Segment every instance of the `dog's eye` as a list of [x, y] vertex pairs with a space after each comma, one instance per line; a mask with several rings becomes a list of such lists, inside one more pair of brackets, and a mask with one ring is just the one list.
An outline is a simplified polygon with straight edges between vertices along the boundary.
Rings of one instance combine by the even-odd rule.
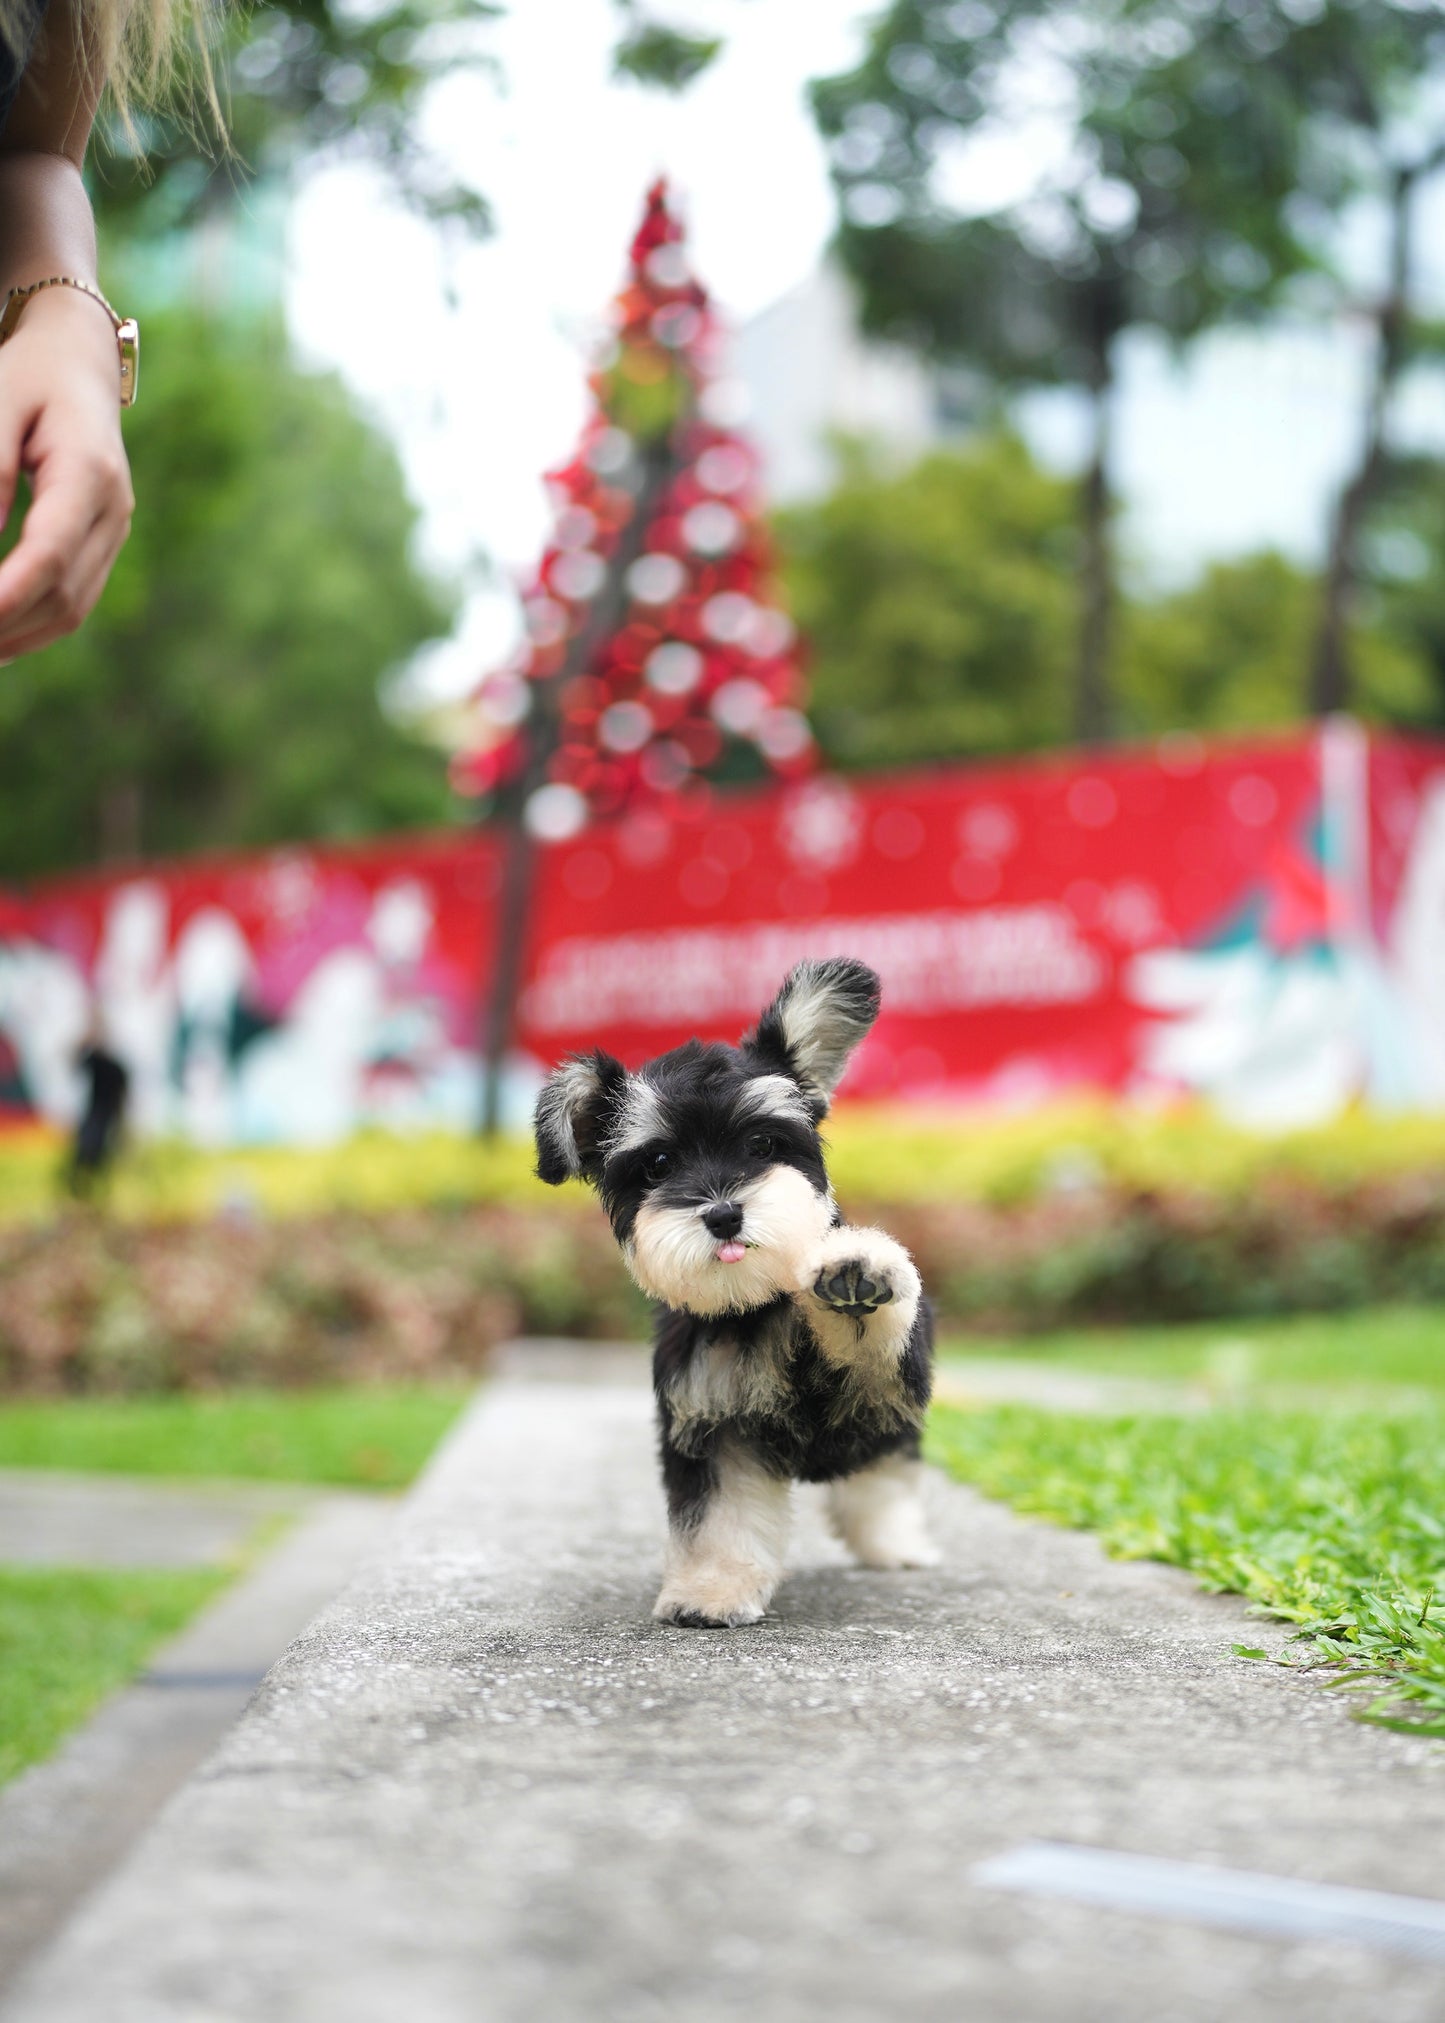
[[774, 1142], [772, 1137], [766, 1134], [755, 1134], [746, 1141], [744, 1150], [749, 1157], [757, 1159], [765, 1159], [772, 1154]]
[[671, 1165], [670, 1155], [664, 1150], [659, 1150], [651, 1156], [647, 1163], [647, 1172], [650, 1179], [659, 1180], [667, 1175]]

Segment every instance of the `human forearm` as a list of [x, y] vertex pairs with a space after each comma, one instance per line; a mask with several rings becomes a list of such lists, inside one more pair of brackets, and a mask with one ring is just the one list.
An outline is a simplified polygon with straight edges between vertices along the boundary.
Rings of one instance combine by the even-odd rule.
[[[16, 544], [0, 565], [0, 662], [40, 648], [74, 629], [93, 607], [128, 531], [133, 502], [119, 419], [121, 379], [116, 337], [104, 305], [74, 287], [44, 289], [25, 300], [0, 349], [0, 528], [12, 518], [24, 476], [32, 497]], [[59, 277], [95, 285], [97, 240], [81, 171], [102, 80], [94, 42], [84, 33], [79, 0], [48, 0], [45, 32], [27, 65], [0, 142], [0, 301], [9, 291]]]
[[0, 150], [0, 298], [9, 290], [57, 273], [96, 282], [96, 241], [93, 217], [77, 164], [54, 152]]

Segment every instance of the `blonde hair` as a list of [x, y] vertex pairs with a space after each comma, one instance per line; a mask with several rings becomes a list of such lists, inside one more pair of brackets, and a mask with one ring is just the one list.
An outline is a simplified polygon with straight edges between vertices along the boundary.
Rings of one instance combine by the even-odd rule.
[[[202, 113], [224, 148], [225, 127], [209, 45], [206, 0], [68, 0], [77, 24], [77, 42], [85, 69], [104, 84], [103, 106], [129, 143], [139, 142], [133, 114], [138, 107], [157, 107], [164, 101], [187, 114]], [[36, 23], [35, 0], [0, 0], [0, 46], [24, 63]], [[39, 34], [59, 10], [53, 0], [48, 11], [40, 0]]]

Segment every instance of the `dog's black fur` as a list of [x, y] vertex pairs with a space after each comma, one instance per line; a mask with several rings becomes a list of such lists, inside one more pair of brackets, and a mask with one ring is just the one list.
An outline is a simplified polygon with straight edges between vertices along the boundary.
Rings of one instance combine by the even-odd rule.
[[736, 1047], [693, 1040], [630, 1073], [603, 1051], [562, 1064], [545, 1085], [535, 1117], [539, 1176], [553, 1184], [580, 1176], [596, 1187], [634, 1277], [657, 1298], [654, 1374], [673, 1549], [657, 1614], [678, 1623], [731, 1624], [759, 1617], [780, 1574], [787, 1482], [832, 1482], [835, 1521], [860, 1558], [873, 1565], [930, 1564], [912, 1477], [931, 1382], [932, 1320], [907, 1253], [878, 1231], [847, 1231], [832, 1201], [818, 1127], [851, 1052], [878, 1016], [879, 980], [864, 964], [842, 958], [798, 965], [754, 1029]]

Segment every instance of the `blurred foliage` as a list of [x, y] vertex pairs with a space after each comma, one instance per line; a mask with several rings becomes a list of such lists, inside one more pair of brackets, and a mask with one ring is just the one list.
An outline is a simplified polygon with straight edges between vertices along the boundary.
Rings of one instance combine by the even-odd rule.
[[183, 66], [170, 107], [136, 114], [129, 129], [113, 115], [104, 116], [90, 162], [91, 191], [103, 224], [153, 234], [191, 224], [236, 197], [251, 177], [283, 178], [303, 161], [364, 160], [379, 167], [403, 201], [424, 214], [484, 230], [491, 220], [487, 205], [423, 140], [419, 115], [422, 97], [435, 81], [462, 68], [490, 70], [481, 34], [501, 10], [485, 0], [385, 0], [359, 8], [337, 0], [265, 0], [265, 4], [221, 8], [210, 55], [220, 94], [227, 134], [217, 134], [198, 58]]
[[[1304, 674], [1318, 617], [1319, 579], [1269, 551], [1236, 560], [1212, 563], [1193, 585], [1156, 601], [1131, 601], [1121, 623], [1119, 686], [1122, 719], [1132, 733], [1153, 733], [1183, 726], [1204, 731], [1280, 726], [1300, 719], [1306, 707]], [[1435, 705], [1435, 670], [1405, 623], [1386, 625], [1379, 613], [1373, 623], [1357, 622], [1350, 635], [1357, 682], [1354, 706], [1362, 717], [1391, 723], [1417, 723], [1430, 716]]]
[[[1143, 324], [1179, 343], [1222, 321], [1258, 320], [1286, 295], [1337, 314], [1346, 289], [1335, 262], [1344, 207], [1363, 195], [1403, 213], [1415, 180], [1445, 159], [1445, 134], [1431, 96], [1445, 50], [1445, 11], [1408, 0], [910, 0], [895, 0], [873, 24], [861, 64], [812, 88], [842, 210], [837, 249], [859, 288], [864, 324], [1005, 389], [1056, 383], [1085, 389], [1096, 403], [1094, 459], [1079, 496], [1081, 598], [1075, 728], [1090, 737], [1115, 727], [1110, 685], [1119, 659], [1111, 628], [1109, 399], [1117, 338]], [[1324, 708], [1341, 706], [1347, 661], [1365, 698], [1412, 688], [1408, 673], [1364, 654], [1351, 605], [1358, 516], [1374, 489], [1380, 454], [1372, 422], [1361, 466], [1343, 496], [1330, 561], [1331, 598], [1316, 596], [1315, 636], [1302, 642], [1295, 678]], [[989, 210], [978, 206], [969, 149], [1030, 128], [1070, 127], [1065, 147], [1043, 140], [1033, 185]], [[1429, 349], [1430, 332], [1413, 328], [1403, 268], [1388, 300], [1367, 310], [1379, 338], [1371, 411], [1383, 414], [1401, 362]]]
[[[844, 1202], [968, 1202], [1009, 1209], [1040, 1199], [1086, 1197], [1100, 1189], [1239, 1200], [1264, 1185], [1303, 1186], [1335, 1196], [1363, 1186], [1432, 1174], [1445, 1165], [1445, 1121], [1431, 1116], [1353, 1112], [1312, 1130], [1268, 1138], [1232, 1127], [1201, 1103], [1152, 1111], [1099, 1098], [1049, 1104], [1020, 1114], [985, 1111], [936, 1114], [903, 1106], [843, 1103], [826, 1124], [830, 1173]], [[551, 1190], [534, 1177], [531, 1139], [515, 1137], [484, 1141], [439, 1133], [411, 1137], [369, 1131], [330, 1148], [256, 1147], [209, 1153], [175, 1140], [143, 1141], [124, 1152], [105, 1201], [108, 1214], [127, 1223], [159, 1223], [219, 1217], [242, 1226], [258, 1218], [381, 1213], [408, 1207], [468, 1208], [487, 1205], [538, 1211], [555, 1222], [596, 1217], [595, 1202], [582, 1186]], [[56, 1212], [64, 1142], [59, 1134], [39, 1127], [0, 1131], [0, 1226], [41, 1222]]]
[[1251, 1191], [1212, 1195], [1187, 1184], [1143, 1189], [1106, 1183], [1062, 1189], [1005, 1209], [968, 1204], [886, 1206], [890, 1226], [917, 1259], [943, 1318], [989, 1332], [1232, 1317], [1250, 1319], [1300, 1312], [1347, 1311], [1382, 1302], [1431, 1302], [1445, 1297], [1445, 1171], [1435, 1168], [1376, 1183], [1354, 1182], [1335, 1190], [1294, 1178], [1263, 1176]]
[[618, 0], [628, 23], [615, 49], [613, 61], [615, 73], [642, 83], [676, 91], [685, 87], [715, 60], [724, 45], [719, 37], [693, 35], [641, 16], [633, 0]]
[[[327, 1151], [196, 1152], [174, 1144], [143, 1147], [124, 1159], [106, 1214], [55, 1208], [59, 1139], [34, 1130], [0, 1137], [0, 1388], [16, 1393], [177, 1391], [236, 1385], [462, 1377], [481, 1368], [490, 1347], [519, 1333], [638, 1338], [646, 1329], [647, 1304], [629, 1282], [605, 1216], [585, 1189], [548, 1190], [532, 1177], [529, 1143], [367, 1136]], [[847, 1105], [829, 1122], [830, 1170], [846, 1215], [890, 1228], [916, 1257], [944, 1323], [984, 1331], [1352, 1309], [1374, 1302], [1445, 1299], [1445, 1127], [1438, 1118], [1358, 1116], [1275, 1141], [1232, 1130], [1200, 1106], [1150, 1114], [1099, 1100], [1016, 1116], [937, 1114]]]
[[137, 495], [145, 502], [99, 606], [81, 632], [12, 668], [0, 694], [0, 864], [11, 877], [106, 856], [344, 836], [443, 819], [450, 803], [440, 759], [408, 739], [378, 708], [378, 682], [450, 622], [452, 604], [410, 557], [417, 514], [407, 498], [395, 453], [333, 378], [300, 371], [275, 329], [229, 327], [174, 312], [148, 322], [149, 386], [127, 432]]
[[[1369, 329], [1370, 358], [1360, 397], [1360, 428], [1353, 462], [1333, 504], [1320, 616], [1308, 680], [1311, 706], [1320, 715], [1353, 707], [1360, 679], [1350, 628], [1365, 579], [1365, 549], [1370, 513], [1391, 478], [1391, 440], [1399, 391], [1406, 369], [1438, 350], [1438, 331], [1419, 316], [1415, 243], [1419, 227], [1417, 199], [1421, 185], [1445, 165], [1445, 116], [1440, 97], [1440, 76], [1445, 57], [1445, 9], [1398, 0], [1319, 0], [1299, 15], [1293, 38], [1301, 121], [1317, 154], [1352, 164], [1352, 182], [1365, 195], [1382, 228], [1382, 275], [1366, 282], [1362, 299], [1348, 300], [1350, 312]], [[1347, 299], [1348, 275], [1340, 274], [1340, 293]]]
[[[1288, 282], [1316, 262], [1297, 199], [1308, 182], [1326, 204], [1339, 201], [1349, 177], [1328, 155], [1306, 162], [1292, 79], [1281, 66], [1278, 39], [1259, 34], [1269, 7], [1226, 0], [896, 0], [872, 26], [860, 66], [812, 86], [813, 107], [829, 149], [842, 215], [836, 247], [859, 289], [864, 327], [971, 370], [1003, 389], [1061, 383], [1085, 391], [1092, 405], [1092, 451], [1079, 495], [1078, 616], [1072, 723], [1076, 736], [1094, 740], [1114, 730], [1112, 613], [1116, 592], [1109, 538], [1113, 482], [1110, 408], [1119, 337], [1143, 325], [1183, 342], [1219, 321], [1261, 316]], [[974, 203], [969, 145], [1032, 129], [1040, 134], [1038, 171], [1029, 189], [988, 211]]]
[[[206, 48], [225, 124], [218, 129], [198, 48], [182, 62], [170, 104], [124, 118], [105, 112], [89, 167], [93, 199], [105, 225], [154, 235], [194, 223], [239, 196], [250, 179], [285, 180], [299, 167], [349, 161], [374, 165], [400, 201], [426, 218], [484, 235], [492, 226], [491, 205], [424, 136], [423, 101], [434, 84], [464, 74], [473, 95], [495, 95], [504, 83], [487, 32], [506, 9], [492, 0], [370, 0], [362, 7], [339, 0], [261, 0], [261, 4], [217, 8]], [[622, 23], [613, 55], [613, 73], [662, 90], [681, 91], [715, 59], [722, 39], [692, 34], [651, 18], [636, 0], [617, 0]]]
[[[641, 1338], [648, 1306], [629, 1280], [605, 1215], [578, 1190], [575, 1213], [546, 1201], [314, 1212], [270, 1220], [236, 1202], [218, 1219], [137, 1223], [83, 1212], [0, 1228], [0, 1389], [15, 1393], [136, 1392], [460, 1377], [481, 1369], [492, 1346], [519, 1334]], [[1438, 1302], [1445, 1297], [1445, 1160], [1439, 1142], [1412, 1161], [1390, 1148], [1403, 1170], [1370, 1179], [1365, 1158], [1340, 1184], [1304, 1173], [1306, 1146], [1271, 1164], [1209, 1143], [1225, 1183], [1210, 1190], [1207, 1157], [1190, 1166], [1183, 1148], [1114, 1146], [1119, 1168], [1173, 1169], [1173, 1182], [1117, 1179], [1079, 1137], [1057, 1142], [1051, 1157], [1020, 1143], [992, 1171], [960, 1160], [952, 1176], [926, 1173], [930, 1155], [945, 1166], [948, 1140], [937, 1126], [898, 1133], [890, 1163], [863, 1156], [865, 1136], [843, 1133], [832, 1167], [845, 1214], [886, 1226], [914, 1255], [944, 1325], [987, 1332], [1049, 1330], [1071, 1325], [1353, 1310], [1379, 1301]]]
[[[107, 1212], [129, 1222], [173, 1221], [220, 1216], [313, 1216], [333, 1209], [365, 1213], [417, 1205], [460, 1207], [480, 1203], [552, 1204], [554, 1209], [586, 1205], [581, 1190], [558, 1195], [533, 1176], [534, 1152], [529, 1138], [484, 1140], [444, 1133], [398, 1136], [369, 1131], [327, 1148], [253, 1147], [212, 1154], [175, 1139], [145, 1140], [128, 1148], [116, 1168], [106, 1198]], [[66, 1140], [48, 1129], [36, 1127], [0, 1133], [0, 1222], [42, 1218], [56, 1202]]]
[[231, 1213], [219, 1221], [136, 1225], [75, 1213], [47, 1226], [0, 1230], [0, 1271], [7, 1289], [0, 1315], [0, 1390], [29, 1394], [167, 1392], [238, 1386], [304, 1386], [461, 1378], [481, 1372], [493, 1347], [519, 1334], [641, 1336], [646, 1305], [628, 1280], [605, 1216], [559, 1216], [553, 1208], [492, 1207], [394, 1210], [373, 1215], [340, 1212], [276, 1222]]
[[813, 652], [810, 713], [822, 750], [835, 765], [869, 767], [951, 755], [1007, 752], [1058, 742], [1067, 735], [1073, 609], [1068, 580], [1075, 543], [1071, 486], [1042, 472], [1016, 438], [1001, 434], [960, 453], [938, 453], [897, 476], [876, 469], [860, 449], [845, 450], [841, 480], [829, 498], [782, 514], [777, 522], [790, 605]]
[[[999, 754], [1057, 744], [1068, 736], [1074, 621], [1068, 579], [1077, 543], [1072, 488], [1037, 465], [1016, 436], [983, 434], [900, 473], [883, 470], [859, 447], [844, 445], [839, 482], [830, 496], [780, 514], [777, 524], [791, 606], [813, 649], [811, 712], [820, 743], [831, 763], [847, 769]], [[1197, 582], [1174, 593], [1122, 602], [1117, 686], [1119, 728], [1138, 737], [1181, 728], [1222, 731], [1285, 726], [1305, 715], [1305, 671], [1319, 603], [1317, 578], [1269, 552], [1211, 565]], [[1398, 508], [1398, 525], [1379, 545], [1382, 571], [1391, 553], [1398, 572], [1353, 630], [1361, 715], [1398, 724], [1436, 719], [1445, 700], [1445, 579], [1425, 562], [1445, 550], [1445, 482], [1432, 466]]]
[[[1431, 691], [1419, 717], [1433, 727], [1445, 726], [1445, 463], [1425, 458], [1393, 459], [1383, 494], [1369, 519], [1364, 561], [1369, 605], [1388, 632], [1426, 663]], [[1369, 676], [1353, 654], [1354, 670], [1362, 688]]]
[[[1220, 0], [1013, 0], [896, 0], [873, 24], [863, 62], [852, 72], [813, 85], [813, 107], [829, 147], [843, 214], [838, 249], [860, 286], [865, 322], [870, 329], [979, 366], [1001, 383], [1098, 384], [1105, 356], [1121, 330], [1145, 322], [1183, 339], [1221, 318], [1261, 312], [1317, 255], [1299, 229], [1302, 185], [1333, 201], [1348, 188], [1346, 164], [1303, 157], [1290, 8]], [[1044, 108], [1073, 123], [1068, 146], [1016, 203], [976, 216], [962, 182], [968, 141], [993, 136]]]

